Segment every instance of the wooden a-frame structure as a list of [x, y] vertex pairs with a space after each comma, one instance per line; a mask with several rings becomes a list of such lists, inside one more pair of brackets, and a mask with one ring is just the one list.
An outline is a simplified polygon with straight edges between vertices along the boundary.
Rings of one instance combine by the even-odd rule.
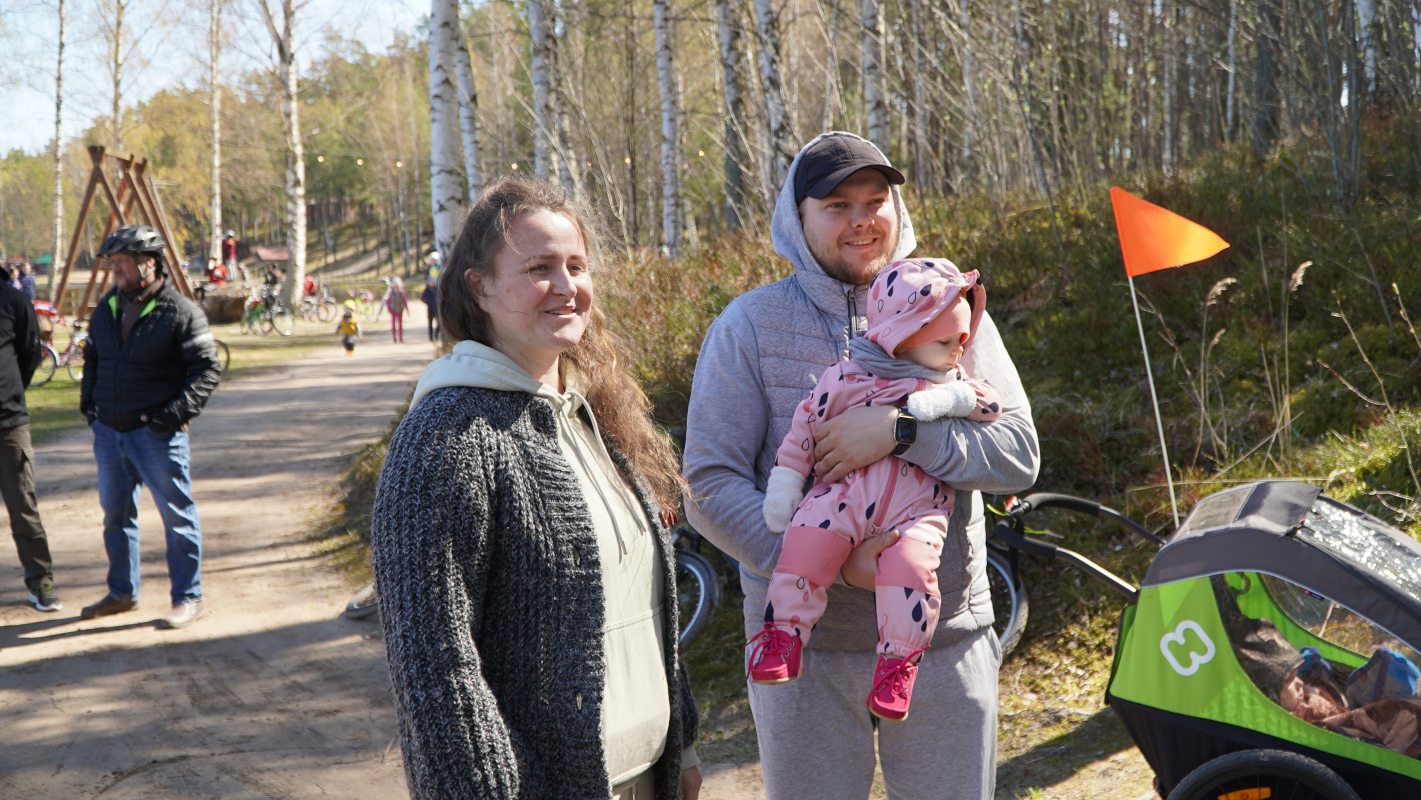
[[[93, 165], [74, 228], [70, 243], [53, 298], [57, 312], [62, 315], [65, 311], [65, 293], [97, 189], [102, 191], [109, 209], [108, 219], [100, 240], [124, 225], [141, 223], [154, 228], [166, 243], [166, 271], [168, 278], [182, 294], [190, 299], [194, 298], [165, 217], [152, 192], [145, 176], [148, 161], [130, 155], [127, 159], [105, 154], [104, 146], [92, 145], [87, 148]], [[90, 315], [107, 288], [111, 274], [106, 257], [95, 258], [87, 287], [73, 317], [82, 322]], [[116, 165], [120, 179], [116, 191], [105, 172], [108, 161]]]

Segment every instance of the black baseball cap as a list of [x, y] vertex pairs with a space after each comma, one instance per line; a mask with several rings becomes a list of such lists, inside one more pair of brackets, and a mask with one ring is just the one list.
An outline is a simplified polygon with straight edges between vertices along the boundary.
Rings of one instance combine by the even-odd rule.
[[882, 173], [891, 185], [903, 185], [906, 181], [904, 175], [892, 166], [875, 146], [857, 137], [837, 135], [825, 137], [811, 146], [801, 155], [795, 176], [795, 200], [797, 204], [807, 197], [822, 199], [830, 195], [844, 179], [861, 169], [872, 168]]

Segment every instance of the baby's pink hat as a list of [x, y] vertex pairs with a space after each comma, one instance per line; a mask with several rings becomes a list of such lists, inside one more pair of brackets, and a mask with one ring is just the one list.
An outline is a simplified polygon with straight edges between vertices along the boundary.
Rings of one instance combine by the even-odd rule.
[[985, 305], [985, 291], [975, 270], [964, 274], [948, 260], [935, 258], [902, 259], [885, 267], [874, 281], [869, 292], [868, 329], [866, 337], [880, 346], [891, 355], [917, 334], [930, 326], [928, 341], [949, 337], [954, 333], [966, 333], [965, 350], [975, 336]]

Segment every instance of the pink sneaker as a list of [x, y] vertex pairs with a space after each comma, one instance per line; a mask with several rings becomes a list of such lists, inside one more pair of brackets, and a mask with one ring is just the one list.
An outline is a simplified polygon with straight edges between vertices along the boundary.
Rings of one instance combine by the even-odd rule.
[[784, 683], [800, 677], [801, 669], [802, 644], [799, 638], [778, 628], [772, 623], [766, 622], [763, 630], [749, 641], [746, 646], [756, 645], [750, 657], [749, 679], [757, 684], [768, 685]]
[[865, 703], [874, 715], [884, 720], [901, 721], [908, 716], [917, 666], [911, 659], [879, 654], [873, 688]]

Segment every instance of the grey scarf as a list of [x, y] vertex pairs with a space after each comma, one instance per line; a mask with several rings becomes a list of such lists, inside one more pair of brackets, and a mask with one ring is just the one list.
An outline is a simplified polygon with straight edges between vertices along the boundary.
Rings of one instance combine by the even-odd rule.
[[859, 336], [851, 339], [848, 346], [850, 355], [854, 361], [876, 376], [891, 380], [903, 378], [921, 378], [936, 384], [946, 383], [950, 378], [949, 373], [934, 371], [910, 361], [893, 358], [881, 346], [865, 337]]

